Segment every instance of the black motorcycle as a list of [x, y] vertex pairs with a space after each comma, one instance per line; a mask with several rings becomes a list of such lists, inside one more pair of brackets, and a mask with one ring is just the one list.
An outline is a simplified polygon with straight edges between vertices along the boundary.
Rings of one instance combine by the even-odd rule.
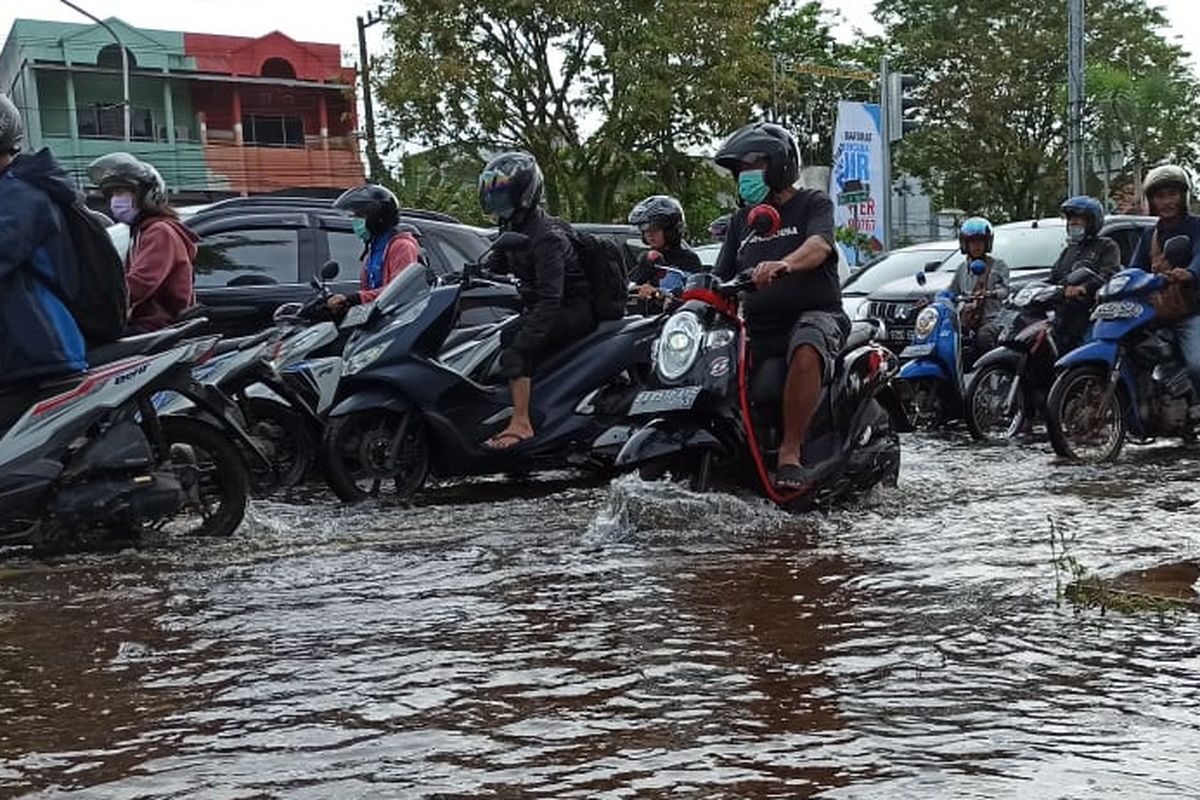
[[[341, 326], [359, 328], [344, 352], [343, 376], [321, 449], [330, 487], [343, 501], [358, 501], [387, 491], [403, 501], [414, 497], [430, 475], [439, 478], [609, 466], [630, 432], [624, 417], [650, 366], [650, 349], [662, 317], [639, 317], [600, 322], [596, 330], [544, 360], [533, 377], [532, 417], [537, 434], [530, 440], [499, 451], [482, 444], [505, 427], [512, 413], [510, 390], [499, 372], [500, 337], [514, 319], [452, 336], [461, 294], [483, 279], [479, 264], [467, 265], [460, 281], [434, 287], [423, 270], [407, 268], [385, 288], [374, 303], [351, 308]], [[499, 236], [491, 248], [502, 251], [524, 247], [526, 237], [509, 231]]]
[[[655, 345], [655, 387], [639, 392], [629, 414], [643, 422], [617, 456], [617, 468], [639, 468], [645, 478], [655, 478], [669, 471], [673, 477], [687, 476], [693, 490], [706, 491], [719, 479], [753, 484], [778, 505], [796, 511], [827, 504], [865, 491], [878, 484], [895, 485], [901, 457], [897, 428], [908, 428], [889, 383], [898, 367], [894, 354], [873, 341], [881, 333], [877, 322], [857, 322], [837, 360], [834, 377], [824, 389], [803, 450], [804, 463], [817, 471], [816, 485], [795, 492], [777, 489], [767, 465], [774, 462], [783, 429], [781, 401], [788, 366], [783, 358], [771, 358], [760, 364], [750, 364], [748, 334], [738, 311], [738, 296], [755, 288], [745, 276], [723, 284], [712, 274], [691, 275], [680, 304], [666, 322]], [[779, 218], [769, 206], [753, 208], [748, 219], [752, 231], [769, 235]]]

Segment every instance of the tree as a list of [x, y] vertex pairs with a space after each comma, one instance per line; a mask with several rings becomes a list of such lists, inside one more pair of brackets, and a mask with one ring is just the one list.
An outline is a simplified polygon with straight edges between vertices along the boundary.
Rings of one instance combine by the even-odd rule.
[[666, 190], [679, 191], [689, 148], [709, 142], [735, 122], [749, 118], [754, 101], [746, 86], [767, 85], [770, 64], [754, 29], [769, 7], [769, 0], [755, 0], [734, 4], [712, 0], [619, 0], [606, 4], [561, 0], [551, 4], [526, 0], [423, 0], [389, 7], [389, 35], [395, 48], [378, 90], [389, 120], [409, 138], [431, 146], [458, 144], [473, 150], [526, 149], [538, 159], [546, 178], [549, 210], [577, 219], [605, 220], [623, 216], [618, 199], [640, 170], [653, 170]]
[[[926, 129], [906, 138], [897, 149], [901, 165], [931, 188], [940, 204], [962, 208], [1003, 220], [1053, 214], [1066, 192], [1066, 17], [1064, 3], [1032, 3], [1008, 0], [879, 0], [875, 12], [885, 29], [894, 67], [921, 76]], [[1087, 7], [1087, 56], [1096, 63], [1121, 64], [1135, 77], [1157, 72], [1169, 75], [1180, 90], [1173, 96], [1182, 103], [1175, 113], [1163, 115], [1159, 106], [1138, 124], [1146, 154], [1170, 154], [1186, 162], [1194, 161], [1196, 90], [1181, 49], [1165, 41], [1159, 31], [1165, 24], [1161, 11], [1138, 0], [1107, 0]], [[1089, 127], [1103, 125], [1094, 114], [1087, 121]]]

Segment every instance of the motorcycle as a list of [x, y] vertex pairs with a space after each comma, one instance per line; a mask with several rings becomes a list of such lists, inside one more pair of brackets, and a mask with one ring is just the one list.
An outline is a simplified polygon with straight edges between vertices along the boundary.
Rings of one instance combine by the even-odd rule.
[[[833, 380], [825, 387], [802, 451], [806, 465], [817, 469], [817, 485], [797, 491], [778, 490], [765, 464], [774, 457], [782, 434], [781, 399], [788, 366], [784, 358], [772, 358], [757, 366], [750, 363], [748, 334], [739, 313], [739, 296], [755, 287], [745, 276], [724, 283], [709, 273], [690, 275], [679, 306], [668, 318], [654, 346], [654, 385], [637, 393], [629, 416], [644, 420], [616, 457], [617, 468], [638, 468], [644, 478], [654, 479], [669, 471], [673, 477], [687, 476], [692, 490], [707, 491], [721, 475], [733, 479], [755, 475], [759, 489], [779, 506], [798, 511], [847, 498], [879, 484], [896, 484], [901, 454], [892, 414], [903, 414], [888, 385], [898, 366], [894, 355], [872, 340], [881, 333], [879, 322], [857, 322], [837, 360]], [[750, 211], [747, 235], [770, 236], [780, 226], [778, 214], [772, 206], [760, 205]]]
[[[1157, 314], [1149, 296], [1168, 287], [1167, 277], [1134, 268], [1118, 271], [1098, 293], [1098, 304], [1091, 316], [1093, 323], [1090, 340], [1061, 358], [1055, 366], [1060, 370], [1048, 396], [1047, 425], [1054, 451], [1064, 458], [1089, 462], [1116, 461], [1130, 434], [1144, 443], [1155, 436], [1167, 435], [1192, 439], [1200, 417], [1196, 393], [1169, 331], [1156, 327]], [[1172, 267], [1183, 268], [1191, 261], [1191, 246], [1187, 237], [1179, 236], [1166, 241], [1163, 252]]]
[[[53, 552], [124, 540], [148, 527], [163, 528], [189, 511], [200, 517], [195, 524], [182, 523], [186, 533], [227, 537], [239, 526], [246, 508], [249, 478], [238, 444], [249, 445], [248, 435], [228, 415], [228, 410], [212, 392], [192, 379], [192, 368], [210, 356], [217, 337], [183, 341], [185, 335], [207, 323], [204, 319], [189, 324], [108, 344], [88, 353], [92, 368], [77, 377], [40, 386], [24, 397], [10, 396], [0, 405], [6, 424], [0, 437], [0, 544]], [[212, 420], [160, 417], [153, 405], [154, 395], [170, 391], [186, 396]]]
[[[504, 473], [526, 473], [550, 469], [608, 467], [629, 432], [623, 417], [650, 362], [650, 347], [661, 317], [603, 320], [592, 333], [545, 359], [534, 376], [533, 417], [537, 433], [534, 439], [497, 451], [482, 444], [505, 427], [512, 412], [508, 383], [498, 373], [502, 334], [516, 318], [489, 326], [448, 346], [462, 293], [482, 279], [481, 261], [466, 267], [460, 281], [433, 287], [422, 270], [406, 269], [384, 289], [374, 303], [351, 307], [341, 326], [359, 328], [345, 350], [343, 375], [323, 440], [322, 455], [329, 485], [342, 500], [352, 502], [379, 495], [386, 484], [402, 502], [412, 499], [430, 475], [441, 478]], [[523, 235], [506, 231], [488, 248], [503, 251], [522, 247], [527, 240]]]
[[[968, 429], [976, 440], [996, 442], [1010, 440], [1044, 416], [1045, 401], [1055, 376], [1055, 365], [1065, 341], [1079, 341], [1079, 333], [1063, 329], [1070, 326], [1063, 317], [1072, 313], [1068, 305], [1082, 302], [1066, 299], [1063, 287], [1038, 281], [1025, 285], [1009, 303], [1015, 317], [996, 347], [979, 359], [967, 387], [964, 403], [964, 414]], [[1082, 286], [1089, 300], [1103, 283], [1089, 265], [1081, 264], [1066, 279], [1065, 286]]]

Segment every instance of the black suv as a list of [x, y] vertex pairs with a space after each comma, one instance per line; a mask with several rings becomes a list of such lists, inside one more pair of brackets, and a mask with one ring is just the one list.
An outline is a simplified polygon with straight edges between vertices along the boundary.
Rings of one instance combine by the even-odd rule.
[[[947, 288], [963, 259], [956, 251], [930, 271], [925, 285], [919, 284], [914, 276], [893, 281], [871, 292], [867, 298], [867, 303], [859, 307], [858, 316], [879, 319], [885, 323], [887, 336], [884, 344], [898, 354], [912, 339], [915, 321], [921, 307], [931, 300], [936, 292]], [[1066, 244], [1065, 221], [1060, 217], [995, 225], [995, 240], [993, 254], [1007, 263], [1010, 269], [1010, 290], [1013, 294], [1025, 283], [1035, 280], [1045, 280]], [[1122, 264], [1128, 264], [1144, 231], [1154, 224], [1154, 217], [1123, 215], [1110, 215], [1106, 220], [1101, 233], [1113, 239], [1120, 247]]]
[[[305, 302], [311, 295], [310, 280], [327, 260], [337, 261], [342, 269], [332, 289], [346, 293], [358, 290], [363, 244], [352, 231], [349, 216], [333, 208], [328, 200], [308, 198], [252, 197], [220, 201], [184, 219], [185, 223], [200, 239], [195, 265], [195, 292], [203, 314], [212, 320], [214, 331], [232, 337], [256, 332], [270, 325], [274, 310], [285, 302]], [[430, 266], [439, 277], [459, 273], [464, 263], [478, 258], [488, 246], [492, 231], [463, 224], [445, 214], [404, 208], [401, 221], [415, 230]], [[516, 291], [509, 286], [472, 289], [464, 294], [461, 325], [475, 325], [499, 320], [517, 308]]]

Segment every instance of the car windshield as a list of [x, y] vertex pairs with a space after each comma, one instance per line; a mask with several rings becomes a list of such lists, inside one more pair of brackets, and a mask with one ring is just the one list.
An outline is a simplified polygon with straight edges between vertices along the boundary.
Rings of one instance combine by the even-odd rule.
[[843, 284], [842, 290], [844, 294], [857, 295], [866, 295], [888, 283], [901, 278], [910, 277], [924, 270], [927, 263], [934, 262], [941, 263], [955, 251], [949, 249], [921, 249], [896, 251], [857, 271]]
[[1065, 230], [1062, 226], [1050, 226], [1045, 225], [1035, 228], [1001, 228], [996, 230], [992, 252], [994, 256], [1004, 260], [1010, 269], [1051, 268], [1066, 245]]
[[376, 299], [376, 307], [383, 313], [387, 313], [420, 299], [430, 293], [431, 289], [426, 269], [422, 264], [414, 263], [403, 269], [399, 275], [388, 284]]

